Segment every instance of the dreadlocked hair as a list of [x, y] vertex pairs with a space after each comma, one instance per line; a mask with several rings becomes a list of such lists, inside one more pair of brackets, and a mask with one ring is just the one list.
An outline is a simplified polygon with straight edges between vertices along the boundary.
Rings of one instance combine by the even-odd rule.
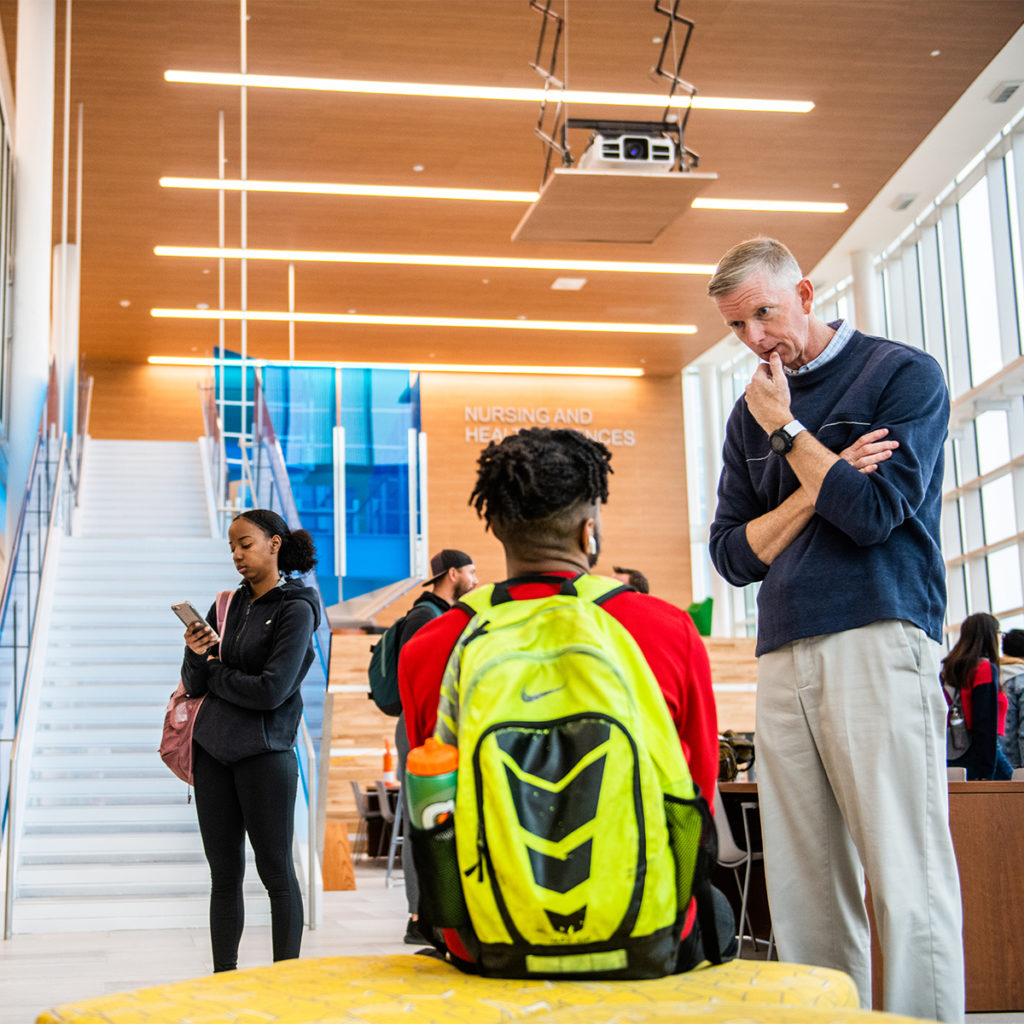
[[607, 501], [611, 453], [605, 445], [571, 429], [529, 428], [504, 438], [500, 443], [491, 442], [478, 459], [478, 477], [469, 501], [489, 528], [496, 523], [504, 537], [515, 537], [526, 524], [534, 528], [547, 520], [553, 524], [569, 509]]

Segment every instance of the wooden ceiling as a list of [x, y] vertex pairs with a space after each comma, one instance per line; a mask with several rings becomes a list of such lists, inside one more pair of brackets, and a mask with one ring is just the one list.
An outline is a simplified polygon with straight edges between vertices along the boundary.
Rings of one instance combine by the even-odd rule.
[[[438, 200], [254, 194], [248, 200], [248, 245], [253, 248], [675, 262], [712, 264], [730, 244], [762, 232], [786, 239], [805, 268], [815, 265], [1024, 20], [1024, 4], [1010, 0], [684, 0], [679, 10], [696, 25], [683, 73], [703, 96], [811, 100], [815, 109], [805, 114], [693, 111], [685, 140], [718, 179], [704, 193], [711, 197], [846, 202], [846, 214], [745, 213], [688, 210], [650, 244], [511, 242], [523, 204]], [[217, 177], [218, 112], [225, 112], [227, 177], [239, 176], [240, 94], [238, 88], [167, 83], [164, 69], [239, 71], [239, 6], [234, 0], [73, 0], [71, 105], [85, 107], [81, 348], [87, 361], [142, 361], [149, 355], [209, 354], [217, 339], [217, 322], [152, 318], [150, 308], [218, 307], [217, 261], [154, 256], [155, 245], [216, 246], [218, 235], [217, 194], [159, 187], [160, 176]], [[297, 359], [640, 366], [653, 373], [674, 373], [726, 333], [699, 276], [300, 263], [295, 268], [295, 307], [301, 312], [695, 324], [695, 335], [309, 324], [296, 326]], [[535, 190], [541, 183], [544, 152], [533, 131], [539, 108], [532, 102], [408, 98], [254, 88], [248, 90], [248, 178], [255, 179]], [[536, 52], [541, 19], [524, 0], [248, 0], [247, 66], [250, 73], [536, 88], [541, 80], [527, 65]], [[568, 4], [567, 63], [569, 87], [664, 95], [668, 86], [650, 74], [666, 25], [649, 0], [576, 0]], [[287, 310], [287, 264], [249, 261], [248, 308]], [[288, 325], [252, 323], [247, 330], [250, 356], [287, 357]], [[648, 119], [652, 111], [576, 106], [571, 116]], [[10, 52], [16, 37], [16, 2], [1, 0], [0, 16]], [[227, 245], [239, 245], [239, 197], [227, 198]], [[240, 306], [238, 263], [228, 262], [226, 306]], [[586, 276], [580, 291], [552, 290], [557, 276]], [[57, 103], [62, 104], [63, 45], [58, 38]], [[59, 186], [61, 129], [58, 110], [54, 175]], [[227, 344], [238, 346], [239, 326], [227, 325]], [[58, 2], [58, 37], [63, 35], [63, 6]]]

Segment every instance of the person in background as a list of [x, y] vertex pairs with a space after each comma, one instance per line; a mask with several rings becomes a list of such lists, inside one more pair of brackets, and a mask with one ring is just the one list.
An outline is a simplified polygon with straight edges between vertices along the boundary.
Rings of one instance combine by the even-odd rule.
[[957, 866], [948, 820], [948, 786], [945, 765], [945, 703], [936, 681], [946, 599], [940, 532], [944, 447], [950, 411], [947, 385], [937, 361], [919, 349], [859, 332], [847, 321], [824, 322], [814, 311], [814, 288], [787, 247], [773, 239], [756, 237], [731, 248], [721, 259], [707, 289], [729, 328], [761, 361], [727, 421], [717, 507], [708, 542], [717, 572], [737, 588], [758, 582], [756, 735], [759, 796], [768, 894], [780, 959], [846, 970], [855, 980], [863, 1007], [872, 1006], [870, 929], [865, 902], [865, 872], [869, 879], [885, 969], [882, 1008], [888, 1012], [960, 1024], [964, 1013], [962, 918]]
[[[451, 608], [458, 599], [479, 585], [473, 560], [466, 552], [455, 549], [443, 549], [431, 557], [430, 565], [431, 577], [421, 585], [431, 588], [417, 598], [405, 619], [398, 640], [398, 652], [421, 627]], [[403, 941], [408, 945], [430, 945], [430, 939], [421, 933], [418, 926], [419, 885], [411, 852], [410, 814], [407, 795], [403, 789], [403, 812], [402, 823], [404, 854], [402, 864], [409, 916]], [[399, 716], [395, 731], [395, 746], [398, 757], [398, 780], [404, 780], [407, 755], [410, 749], [404, 714]]]
[[998, 737], [1004, 730], [1008, 701], [998, 682], [999, 628], [997, 619], [989, 613], [976, 613], [967, 617], [962, 624], [958, 640], [942, 663], [941, 679], [948, 699], [952, 698], [956, 690], [960, 691], [964, 720], [971, 737], [970, 745], [964, 754], [948, 762], [951, 767], [966, 767], [968, 780], [1009, 779], [1012, 773], [1010, 765], [1000, 747]]
[[612, 573], [613, 577], [633, 587], [638, 593], [649, 594], [650, 590], [649, 583], [645, 575], [639, 570], [614, 566]]
[[[303, 905], [292, 854], [294, 811], [298, 774], [294, 743], [303, 708], [300, 686], [314, 658], [312, 636], [321, 618], [318, 592], [289, 577], [310, 571], [317, 561], [312, 537], [306, 530], [291, 531], [281, 517], [271, 510], [257, 509], [240, 513], [230, 525], [228, 538], [234, 564], [242, 579], [228, 610], [219, 646], [210, 628], [196, 622], [185, 631], [186, 649], [181, 671], [184, 687], [190, 696], [206, 695], [195, 722], [194, 787], [200, 831], [211, 874], [210, 927], [214, 971], [235, 970], [244, 920], [245, 836], [251, 841], [258, 873], [270, 897], [273, 960], [298, 958], [303, 928]], [[207, 614], [207, 622], [216, 622], [216, 604]]]
[[1024, 692], [1024, 629], [1011, 629], [1004, 634], [1002, 640], [1003, 657], [1000, 663], [1001, 687], [1008, 703], [1004, 735], [999, 741], [1012, 769], [1024, 767]]

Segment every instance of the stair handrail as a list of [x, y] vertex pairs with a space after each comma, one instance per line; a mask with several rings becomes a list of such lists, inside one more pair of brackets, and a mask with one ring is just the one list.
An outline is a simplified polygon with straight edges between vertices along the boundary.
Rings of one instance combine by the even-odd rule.
[[[298, 529], [302, 527], [281, 446], [275, 432], [263, 389], [261, 375], [257, 370], [254, 383], [253, 401], [255, 412], [254, 437], [257, 454], [265, 453], [270, 476], [271, 487], [276, 491], [282, 514], [290, 529]], [[325, 605], [314, 573], [310, 573], [305, 582], [316, 590], [319, 599], [321, 611], [320, 624], [314, 636], [315, 647], [320, 660], [325, 679], [329, 679], [330, 649], [330, 632]], [[263, 501], [263, 496], [259, 488], [260, 478], [259, 463], [252, 474], [252, 499]]]
[[[33, 535], [25, 532], [26, 515], [41, 468], [56, 467], [54, 479], [44, 478], [48, 488], [45, 539], [36, 569], [37, 583], [35, 602], [31, 598], [31, 568], [27, 570], [30, 614], [24, 666], [19, 680], [16, 660], [12, 688], [14, 700], [14, 723], [2, 819], [5, 851], [4, 920], [4, 940], [12, 935], [14, 879], [16, 865], [18, 770], [24, 716], [22, 712], [26, 686], [35, 654], [42, 580], [51, 551], [51, 542], [55, 526], [60, 518], [61, 502], [68, 487], [67, 434], [61, 435], [56, 463], [39, 459], [44, 444], [48, 453], [56, 439], [48, 429], [47, 407], [45, 403], [34, 447], [29, 473], [5, 584], [0, 615], [0, 641], [6, 627], [10, 596], [15, 582], [22, 540]], [[43, 510], [37, 500], [38, 528], [41, 533]], [[17, 650], [17, 617], [15, 604], [15, 635], [13, 649]]]
[[[256, 460], [253, 470], [251, 496], [267, 507], [273, 506], [272, 494], [267, 494], [265, 500], [261, 486], [260, 460], [265, 456], [271, 490], [276, 492], [281, 513], [290, 529], [301, 529], [301, 523], [280, 444], [275, 432], [263, 389], [261, 374], [256, 370], [253, 395], [254, 414], [253, 435]], [[316, 751], [303, 713], [301, 721], [302, 745], [296, 745], [303, 786], [307, 797], [309, 886], [307, 892], [309, 926], [312, 930], [318, 926], [320, 889], [316, 873], [320, 851], [317, 830], [318, 802], [316, 798], [317, 766]], [[320, 622], [314, 634], [314, 648], [320, 660], [325, 681], [329, 679], [330, 652], [330, 633], [325, 604], [315, 576], [311, 571], [303, 581], [316, 591], [320, 606]]]

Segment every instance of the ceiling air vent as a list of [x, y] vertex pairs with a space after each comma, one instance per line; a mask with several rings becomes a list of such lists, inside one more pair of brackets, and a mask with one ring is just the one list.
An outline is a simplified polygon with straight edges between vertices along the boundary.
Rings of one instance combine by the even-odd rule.
[[1013, 81], [1005, 81], [1001, 83], [990, 93], [989, 98], [990, 102], [1000, 104], [1008, 102], [1020, 88], [1023, 83], [1019, 80]]

